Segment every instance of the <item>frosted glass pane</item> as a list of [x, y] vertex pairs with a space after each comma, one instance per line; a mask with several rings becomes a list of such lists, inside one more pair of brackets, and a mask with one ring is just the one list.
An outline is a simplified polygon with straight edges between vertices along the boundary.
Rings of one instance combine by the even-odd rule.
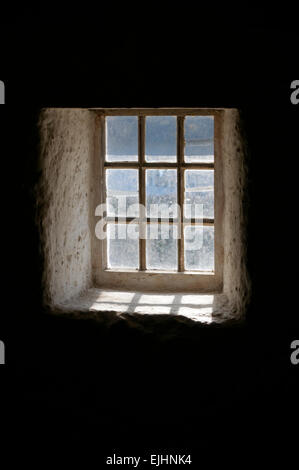
[[214, 271], [214, 226], [185, 226], [184, 233], [185, 238], [184, 240], [185, 262], [185, 270]]
[[118, 162], [125, 161], [138, 161], [138, 120], [137, 116], [106, 116], [106, 160]]
[[139, 269], [139, 243], [138, 238], [139, 228], [138, 224], [132, 224], [128, 225], [124, 224], [107, 224], [107, 260], [108, 268], [122, 268]]
[[163, 161], [166, 162], [176, 162], [177, 145], [176, 130], [176, 117], [172, 116], [147, 116], [146, 119], [145, 152], [146, 161], [155, 162]]
[[146, 255], [146, 261], [147, 269], [172, 270], [177, 270], [177, 226], [170, 224], [158, 224], [152, 223], [147, 226]]
[[[152, 170], [146, 170], [146, 194], [147, 216], [150, 217], [176, 217], [177, 212], [175, 206], [177, 202], [177, 170], [166, 170], [154, 169]], [[173, 206], [174, 206], [170, 213], [169, 209]]]
[[[214, 170], [185, 170], [185, 218], [194, 218], [195, 214], [202, 213], [204, 218], [214, 218]], [[202, 205], [202, 212], [200, 212], [200, 205]]]
[[214, 162], [214, 116], [187, 116], [184, 123], [185, 143], [185, 162]]
[[107, 211], [107, 216], [124, 217], [126, 216], [131, 217], [137, 217], [139, 212], [138, 211], [138, 170], [132, 169], [106, 169]]

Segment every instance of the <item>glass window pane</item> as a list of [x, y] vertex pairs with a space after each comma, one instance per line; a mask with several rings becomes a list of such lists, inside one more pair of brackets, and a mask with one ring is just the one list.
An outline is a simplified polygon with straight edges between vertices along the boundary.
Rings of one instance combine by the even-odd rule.
[[146, 263], [147, 269], [170, 270], [177, 270], [177, 227], [173, 224], [162, 224], [152, 223], [147, 225], [146, 255]]
[[137, 116], [106, 116], [106, 160], [109, 161], [119, 162], [124, 161], [138, 161], [138, 120]]
[[138, 241], [139, 228], [139, 224], [107, 224], [107, 262], [108, 268], [122, 268], [139, 269], [139, 239]]
[[185, 142], [185, 162], [214, 162], [214, 116], [186, 116], [184, 124]]
[[177, 170], [168, 170], [153, 169], [149, 170], [146, 170], [146, 195], [147, 217], [176, 217], [177, 211]]
[[185, 218], [214, 218], [214, 170], [185, 170]]
[[200, 226], [185, 226], [184, 232], [185, 271], [186, 270], [214, 271], [214, 226]]
[[167, 162], [176, 162], [177, 145], [176, 130], [176, 116], [148, 116], [146, 119], [145, 151], [146, 161], [153, 162], [158, 162], [162, 161]]
[[138, 180], [138, 170], [132, 169], [106, 169], [106, 181], [107, 203], [107, 216], [124, 217], [137, 217], [139, 213], [138, 210], [138, 187], [139, 189]]

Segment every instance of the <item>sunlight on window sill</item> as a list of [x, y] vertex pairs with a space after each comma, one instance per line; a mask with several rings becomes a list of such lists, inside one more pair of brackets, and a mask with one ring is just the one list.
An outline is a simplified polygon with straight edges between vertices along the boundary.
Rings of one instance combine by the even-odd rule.
[[83, 312], [111, 312], [121, 315], [160, 315], [181, 316], [194, 321], [209, 324], [215, 322], [222, 322], [231, 318], [232, 314], [228, 305], [227, 297], [223, 294], [196, 294], [190, 293], [162, 294], [156, 294], [140, 292], [119, 291], [107, 289], [98, 289], [94, 288], [87, 291], [79, 297], [59, 305], [62, 310], [71, 310]]

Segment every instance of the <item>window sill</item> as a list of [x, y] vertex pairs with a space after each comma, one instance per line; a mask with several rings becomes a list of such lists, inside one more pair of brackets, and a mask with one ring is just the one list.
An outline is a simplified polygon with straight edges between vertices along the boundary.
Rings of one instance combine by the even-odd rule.
[[175, 293], [179, 292], [206, 293], [218, 293], [222, 292], [222, 273], [217, 273], [181, 272], [174, 271], [172, 272], [158, 271], [156, 270], [150, 271], [124, 270], [112, 270], [105, 270], [97, 273], [95, 280], [95, 286], [104, 289], [111, 289], [115, 291], [124, 291], [135, 292], [133, 291], [158, 293], [162, 294], [170, 292]]
[[183, 275], [187, 276], [189, 275], [214, 276], [216, 272], [212, 271], [184, 271], [180, 272], [176, 270], [165, 270], [151, 269], [147, 269], [143, 271], [141, 271], [138, 269], [132, 269], [112, 268], [108, 268], [104, 270], [104, 272], [113, 273], [133, 273], [154, 274], [158, 274]]
[[92, 317], [101, 320], [105, 319], [111, 321], [119, 319], [126, 320], [134, 318], [142, 321], [142, 319], [146, 320], [164, 317], [177, 318], [180, 322], [185, 321], [197, 322], [207, 324], [228, 322], [235, 319], [236, 315], [229, 303], [227, 296], [221, 293], [198, 294], [188, 293], [163, 293], [136, 292], [119, 290], [91, 288], [81, 295], [70, 300], [57, 305], [55, 309], [57, 313], [72, 313], [78, 316], [87, 317]]

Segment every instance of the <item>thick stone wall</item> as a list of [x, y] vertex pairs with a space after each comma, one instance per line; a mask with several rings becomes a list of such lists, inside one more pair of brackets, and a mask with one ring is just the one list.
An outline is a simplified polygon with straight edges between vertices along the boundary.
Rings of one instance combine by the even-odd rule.
[[48, 108], [41, 112], [39, 123], [40, 137], [40, 159], [41, 179], [38, 191], [38, 202], [42, 244], [44, 259], [44, 271], [45, 303], [55, 305], [80, 293], [91, 286], [91, 251], [89, 209], [89, 194], [91, 171], [90, 166], [91, 156], [93, 152], [94, 138], [93, 127], [94, 117], [88, 110], [78, 109], [54, 109]]
[[237, 316], [242, 316], [250, 295], [250, 284], [247, 271], [246, 262], [247, 207], [246, 206], [247, 173], [246, 156], [246, 148], [239, 113], [236, 109], [225, 110], [224, 115], [222, 131], [223, 183], [224, 181], [224, 225], [223, 229], [224, 241], [224, 261], [223, 284], [223, 293], [227, 295], [232, 308]]

